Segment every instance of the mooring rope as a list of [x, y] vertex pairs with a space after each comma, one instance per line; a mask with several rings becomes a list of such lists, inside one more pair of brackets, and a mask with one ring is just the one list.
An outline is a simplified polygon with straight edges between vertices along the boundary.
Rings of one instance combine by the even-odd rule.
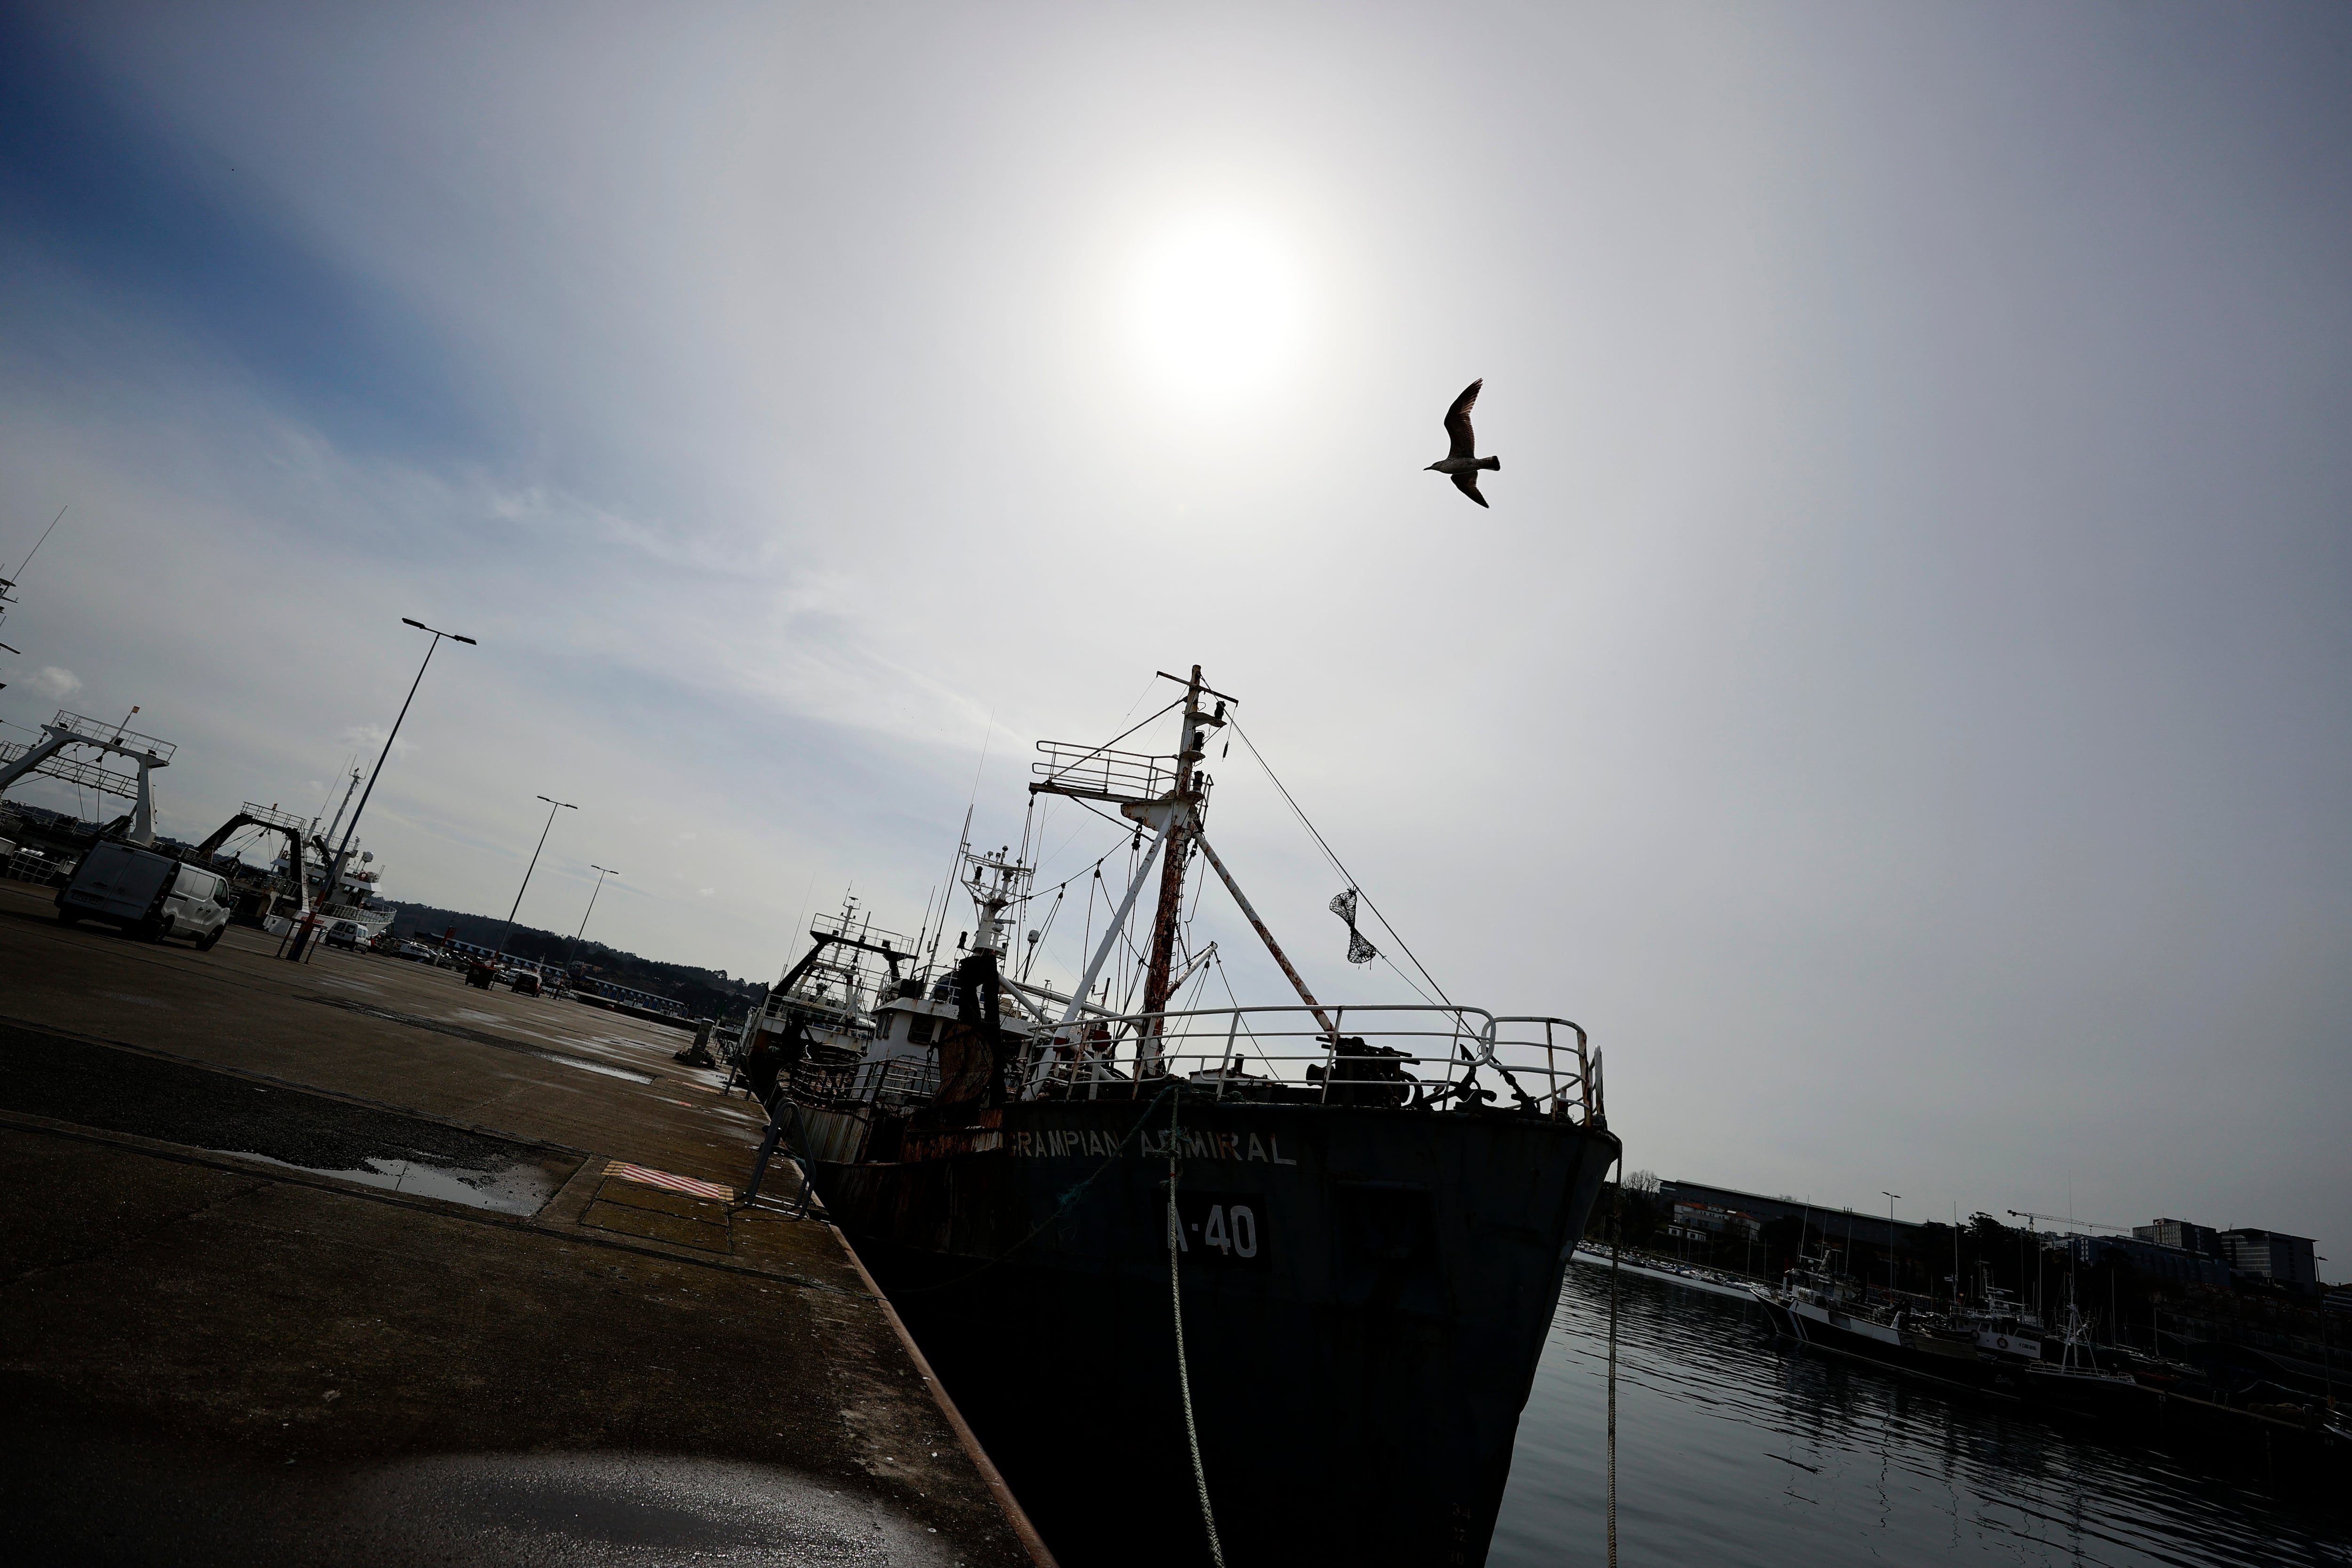
[[1606, 1450], [1607, 1489], [1606, 1501], [1607, 1568], [1617, 1568], [1616, 1488], [1616, 1413], [1619, 1258], [1622, 1215], [1622, 1174], [1612, 1194], [1609, 1328], [1608, 1332]]
[[1181, 1220], [1176, 1201], [1179, 1164], [1176, 1153], [1180, 1097], [1171, 1097], [1169, 1193], [1167, 1216], [1172, 1315], [1180, 1386], [1192, 1470], [1212, 1558], [1217, 1568], [1225, 1568], [1206, 1483], [1191, 1393], [1184, 1344], [1180, 1278]]

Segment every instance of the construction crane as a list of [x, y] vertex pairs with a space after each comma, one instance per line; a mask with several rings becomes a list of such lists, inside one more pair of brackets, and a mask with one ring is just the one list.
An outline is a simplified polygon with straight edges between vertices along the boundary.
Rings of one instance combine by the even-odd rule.
[[2083, 1230], [2103, 1230], [2128, 1234], [2133, 1227], [2077, 1220], [2068, 1216], [2051, 1214], [2039, 1214], [2028, 1211], [2007, 1210], [2010, 1216], [2026, 1218], [2030, 1224], [2042, 1220], [2061, 1221], [2069, 1226]]

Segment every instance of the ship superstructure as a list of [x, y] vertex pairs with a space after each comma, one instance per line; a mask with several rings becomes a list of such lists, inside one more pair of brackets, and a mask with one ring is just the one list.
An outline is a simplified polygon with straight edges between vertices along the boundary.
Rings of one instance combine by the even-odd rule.
[[[1229, 1564], [1328, 1560], [1470, 1563], [1484, 1560], [1517, 1426], [1568, 1258], [1618, 1144], [1605, 1128], [1599, 1057], [1573, 1022], [1436, 1001], [1355, 1005], [1314, 995], [1206, 836], [1204, 753], [1234, 700], [1210, 689], [1195, 666], [1177, 703], [1177, 745], [1165, 755], [1043, 742], [1031, 792], [1116, 808], [1133, 836], [1127, 884], [1073, 981], [1058, 987], [1034, 975], [1035, 942], [1017, 938], [1033, 877], [1024, 853], [960, 848], [956, 874], [975, 923], [944, 960], [929, 919], [913, 944], [849, 911], [814, 929], [813, 946], [772, 994], [744, 1059], [785, 1145], [876, 1276], [1066, 1563], [1202, 1562], [1207, 1547], [1202, 1486]], [[1272, 955], [1296, 997], [1222, 1008], [1171, 1005], [1209, 955], [1187, 938], [1186, 872], [1213, 871]]]

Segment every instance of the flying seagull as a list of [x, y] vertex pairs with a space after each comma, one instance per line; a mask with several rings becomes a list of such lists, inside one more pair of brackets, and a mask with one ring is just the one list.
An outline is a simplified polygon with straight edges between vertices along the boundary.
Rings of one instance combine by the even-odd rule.
[[1475, 438], [1469, 416], [1483, 385], [1483, 377], [1466, 387], [1452, 405], [1443, 421], [1451, 444], [1447, 458], [1427, 466], [1427, 469], [1447, 474], [1465, 495], [1485, 508], [1488, 505], [1477, 489], [1476, 471], [1481, 469], [1499, 471], [1499, 459], [1495, 457], [1475, 457]]

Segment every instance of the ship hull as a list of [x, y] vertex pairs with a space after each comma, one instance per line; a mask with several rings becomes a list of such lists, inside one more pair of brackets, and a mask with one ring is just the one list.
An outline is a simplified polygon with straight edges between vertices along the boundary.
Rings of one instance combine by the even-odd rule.
[[[2039, 1359], [2002, 1353], [1968, 1342], [1898, 1329], [1818, 1304], [1792, 1302], [1763, 1290], [1754, 1293], [1778, 1332], [1814, 1348], [1875, 1362], [1901, 1373], [1962, 1388], [2092, 1414], [2140, 1414], [2152, 1405], [2154, 1394], [2128, 1377], [2068, 1370]], [[2022, 1338], [2019, 1342], [2039, 1347], [2040, 1342]]]
[[1618, 1144], [1610, 1133], [1538, 1118], [1311, 1105], [1183, 1103], [1172, 1139], [1165, 1095], [1160, 1101], [1030, 1102], [989, 1113], [991, 1126], [907, 1141], [908, 1160], [812, 1162], [816, 1187], [1065, 1565], [1204, 1562], [1207, 1551], [1180, 1384], [1168, 1256], [1169, 1150], [1178, 1151], [1182, 1341], [1202, 1466], [1226, 1562], [1235, 1566], [1318, 1560], [1473, 1565], [1485, 1560], [1516, 1431], [1569, 1257]]

